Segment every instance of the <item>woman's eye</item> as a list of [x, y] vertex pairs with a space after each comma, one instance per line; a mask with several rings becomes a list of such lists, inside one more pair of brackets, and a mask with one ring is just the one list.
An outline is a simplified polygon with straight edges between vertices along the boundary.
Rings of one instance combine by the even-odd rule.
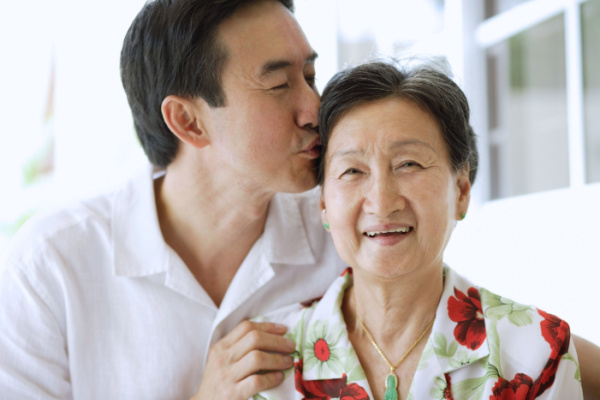
[[284, 84], [279, 85], [272, 88], [272, 90], [276, 90], [285, 89], [289, 87], [289, 84], [288, 83], [284, 83]]
[[416, 162], [412, 161], [406, 161], [401, 164], [400, 167], [404, 167], [408, 168], [413, 167], [418, 167], [421, 165]]
[[311, 87], [315, 85], [316, 81], [316, 77], [314, 76], [306, 76], [305, 79], [306, 81]]
[[350, 168], [345, 171], [344, 172], [342, 175], [351, 175], [360, 173], [360, 170], [359, 170], [355, 168]]

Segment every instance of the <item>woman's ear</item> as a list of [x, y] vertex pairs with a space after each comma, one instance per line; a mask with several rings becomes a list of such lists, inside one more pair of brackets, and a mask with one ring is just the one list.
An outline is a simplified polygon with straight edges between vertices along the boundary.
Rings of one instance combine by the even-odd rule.
[[191, 99], [174, 95], [169, 95], [163, 101], [161, 105], [161, 111], [165, 122], [170, 130], [183, 142], [196, 148], [201, 148], [209, 144], [209, 138], [200, 115], [200, 109], [202, 105], [203, 99]]
[[459, 171], [456, 175], [456, 179], [457, 193], [455, 217], [457, 220], [461, 220], [465, 218], [469, 206], [470, 200], [470, 196], [471, 184], [469, 178], [469, 167], [467, 166]]
[[326, 230], [329, 230], [330, 226], [328, 220], [327, 213], [323, 197], [322, 195], [319, 202], [319, 206], [321, 213], [321, 220], [323, 225]]

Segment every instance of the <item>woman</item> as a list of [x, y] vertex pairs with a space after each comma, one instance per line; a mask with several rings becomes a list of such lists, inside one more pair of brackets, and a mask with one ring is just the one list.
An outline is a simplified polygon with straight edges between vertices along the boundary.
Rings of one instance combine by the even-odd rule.
[[290, 372], [281, 386], [256, 398], [279, 399], [301, 398], [388, 399], [527, 399], [531, 398], [580, 399], [582, 395], [577, 360], [567, 323], [554, 316], [532, 307], [520, 305], [476, 286], [443, 264], [443, 253], [457, 221], [464, 219], [469, 205], [470, 188], [476, 176], [478, 157], [466, 99], [461, 90], [445, 75], [428, 68], [399, 69], [387, 63], [371, 63], [341, 72], [334, 77], [323, 93], [320, 122], [324, 157], [319, 172], [322, 188], [321, 205], [323, 226], [330, 232], [340, 256], [351, 268], [334, 283], [321, 300], [305, 308], [289, 307], [264, 318], [289, 325], [289, 335], [297, 344], [294, 373]]

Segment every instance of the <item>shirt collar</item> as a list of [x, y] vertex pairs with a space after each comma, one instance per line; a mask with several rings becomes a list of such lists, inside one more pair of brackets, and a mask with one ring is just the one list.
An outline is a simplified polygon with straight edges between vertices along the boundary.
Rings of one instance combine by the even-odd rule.
[[[265, 257], [271, 264], [310, 265], [314, 264], [316, 260], [309, 243], [308, 236], [299, 207], [297, 195], [280, 193], [275, 195], [271, 201], [269, 207], [269, 212], [263, 235], [263, 249]], [[309, 218], [318, 216], [307, 216]]]
[[[169, 258], [173, 258], [172, 251], [164, 241], [160, 228], [156, 209], [154, 189], [154, 179], [164, 174], [164, 171], [157, 170], [149, 165], [123, 188], [114, 193], [112, 200], [112, 216], [111, 220], [114, 273], [121, 276], [145, 276], [169, 271]], [[271, 201], [263, 235], [262, 244], [264, 255], [270, 264], [313, 265], [316, 259], [312, 251], [299, 207], [297, 195], [291, 194], [276, 194]]]
[[[436, 319], [420, 362], [424, 366], [437, 358], [437, 363], [432, 370], [444, 374], [457, 370], [489, 356], [489, 351], [484, 321], [478, 319], [483, 316], [478, 288], [449, 268], [444, 266], [444, 288], [436, 313]], [[357, 366], [356, 376], [364, 375], [348, 337], [346, 325], [341, 310], [341, 306], [344, 293], [352, 284], [351, 268], [333, 283], [320, 301], [316, 305], [303, 341], [302, 351], [303, 367], [303, 377], [304, 381], [342, 378], [343, 370], [337, 360], [344, 364]], [[315, 342], [320, 339], [325, 339], [320, 345], [327, 345], [329, 360], [323, 363], [315, 352]], [[458, 322], [454, 321], [457, 307], [464, 307], [457, 311], [466, 311], [462, 320]], [[464, 329], [469, 340], [461, 345], [462, 338], [460, 334]], [[431, 353], [435, 354], [435, 358], [430, 358]]]
[[444, 266], [444, 287], [429, 341], [437, 358], [443, 373], [447, 373], [457, 370], [489, 356], [489, 350], [487, 338], [486, 326], [479, 288], [446, 266]]
[[154, 189], [154, 177], [161, 175], [149, 164], [144, 170], [122, 188], [113, 194], [111, 223], [114, 273], [120, 276], [140, 277], [168, 271], [169, 261], [169, 249], [162, 236], [159, 225], [155, 202]]
[[352, 286], [352, 271], [349, 267], [333, 283], [319, 302], [313, 305], [314, 311], [311, 317], [302, 342], [302, 350], [303, 370], [302, 377], [303, 381], [310, 381], [342, 378], [347, 366], [353, 366], [357, 375], [363, 377], [364, 373], [349, 339], [345, 322], [341, 309], [343, 298], [347, 289]]

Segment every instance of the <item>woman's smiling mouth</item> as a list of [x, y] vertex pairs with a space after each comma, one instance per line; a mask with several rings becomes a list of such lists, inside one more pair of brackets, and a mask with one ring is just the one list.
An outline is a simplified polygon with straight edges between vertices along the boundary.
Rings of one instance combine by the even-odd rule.
[[390, 236], [398, 234], [406, 234], [413, 230], [413, 227], [401, 227], [399, 228], [381, 231], [376, 231], [364, 232], [363, 235], [372, 238], [379, 236]]

